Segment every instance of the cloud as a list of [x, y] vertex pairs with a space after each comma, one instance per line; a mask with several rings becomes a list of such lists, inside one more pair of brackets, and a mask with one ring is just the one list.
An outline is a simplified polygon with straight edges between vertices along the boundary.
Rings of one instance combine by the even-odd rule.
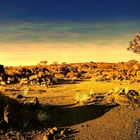
[[[51, 62], [56, 61], [63, 62], [61, 61], [73, 62], [96, 61], [106, 61], [111, 62], [126, 61], [132, 58], [132, 54], [126, 50], [128, 43], [132, 38], [135, 33], [140, 32], [139, 22], [115, 23], [81, 23], [83, 22], [77, 23], [59, 23], [44, 22], [40, 23], [18, 23], [0, 24], [0, 62], [7, 65], [20, 65], [37, 64], [41, 60], [46, 60], [51, 63]], [[133, 54], [133, 59], [138, 59], [138, 55]]]
[[86, 42], [105, 43], [105, 44], [109, 42], [119, 40], [121, 41], [122, 39], [126, 40], [128, 37], [137, 32], [140, 32], [139, 26], [139, 22], [137, 23], [133, 22], [123, 23], [80, 23], [58, 23], [52, 22], [54, 23], [48, 22], [44, 22], [40, 23], [26, 23], [8, 24], [0, 25], [0, 41], [7, 42], [40, 42], [44, 41], [49, 42], [47, 41], [54, 42]]

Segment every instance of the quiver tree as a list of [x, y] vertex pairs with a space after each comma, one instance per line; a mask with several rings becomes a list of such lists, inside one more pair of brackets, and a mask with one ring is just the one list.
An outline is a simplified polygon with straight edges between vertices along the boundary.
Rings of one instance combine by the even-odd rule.
[[134, 41], [130, 41], [129, 43], [129, 47], [126, 49], [128, 50], [138, 54], [140, 54], [140, 35], [138, 33], [133, 40]]

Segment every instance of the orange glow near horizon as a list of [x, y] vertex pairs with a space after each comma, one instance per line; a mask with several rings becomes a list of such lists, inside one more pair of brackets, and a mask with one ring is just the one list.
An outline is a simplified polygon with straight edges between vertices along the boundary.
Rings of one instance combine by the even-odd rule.
[[92, 43], [81, 43], [83, 44], [77, 43], [51, 43], [44, 42], [40, 43], [11, 43], [5, 44], [7, 43], [1, 43], [0, 46], [1, 46], [0, 51], [0, 60], [1, 64], [8, 65], [8, 66], [29, 65], [35, 65], [39, 63], [39, 62], [43, 60], [47, 60], [49, 64], [55, 61], [59, 63], [64, 62], [70, 63], [87, 62], [93, 61], [94, 62], [119, 62], [128, 61], [132, 59], [140, 60], [139, 59], [139, 55], [127, 51], [125, 46], [118, 44], [112, 44], [109, 46], [103, 46], [95, 45]]

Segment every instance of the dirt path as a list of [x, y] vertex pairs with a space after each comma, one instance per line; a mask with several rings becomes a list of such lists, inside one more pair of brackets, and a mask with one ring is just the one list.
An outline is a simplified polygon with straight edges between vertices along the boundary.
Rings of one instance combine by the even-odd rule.
[[[111, 109], [111, 110], [107, 112], [103, 115], [95, 119], [90, 120], [73, 126], [71, 127], [79, 132], [75, 134], [74, 137], [75, 140], [139, 140], [140, 136], [140, 108], [136, 108], [136, 109], [129, 107], [124, 107], [118, 106]], [[93, 109], [94, 111], [94, 108]]]

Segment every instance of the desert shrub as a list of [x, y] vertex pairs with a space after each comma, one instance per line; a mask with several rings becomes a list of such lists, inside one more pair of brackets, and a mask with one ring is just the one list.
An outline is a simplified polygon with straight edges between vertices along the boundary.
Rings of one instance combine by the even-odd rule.
[[67, 64], [67, 62], [63, 62], [60, 64], [65, 65]]
[[93, 91], [88, 92], [90, 93], [77, 93], [75, 96], [75, 101], [78, 103], [88, 103], [92, 101], [93, 95], [94, 94]]
[[23, 86], [19, 89], [21, 90], [21, 94], [26, 96], [27, 94], [28, 96], [29, 91], [29, 87], [27, 86]]
[[55, 61], [51, 64], [54, 65], [58, 65], [58, 63], [59, 62]]
[[4, 93], [5, 91], [5, 87], [4, 86], [0, 86], [0, 93]]
[[49, 114], [47, 114], [47, 113], [42, 111], [41, 109], [39, 112], [38, 110], [37, 116], [37, 120], [40, 122], [44, 122], [51, 119]]

